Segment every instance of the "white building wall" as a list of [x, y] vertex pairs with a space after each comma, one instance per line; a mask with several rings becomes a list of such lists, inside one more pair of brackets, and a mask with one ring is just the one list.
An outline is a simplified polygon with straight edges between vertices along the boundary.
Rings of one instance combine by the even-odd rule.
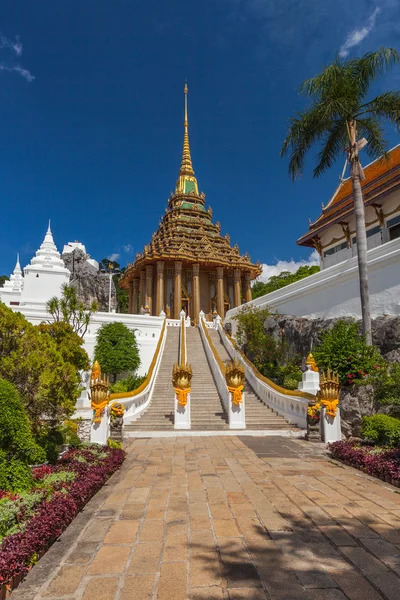
[[[284, 314], [312, 318], [322, 318], [347, 317], [361, 318], [361, 308], [359, 294], [359, 282], [357, 257], [352, 257], [346, 261], [271, 293], [256, 299], [245, 305], [263, 308], [270, 308]], [[383, 314], [400, 315], [400, 238], [369, 250], [367, 255], [371, 309], [372, 318]], [[232, 309], [226, 314], [225, 322], [231, 322], [234, 331], [236, 322], [232, 320], [241, 308]]]

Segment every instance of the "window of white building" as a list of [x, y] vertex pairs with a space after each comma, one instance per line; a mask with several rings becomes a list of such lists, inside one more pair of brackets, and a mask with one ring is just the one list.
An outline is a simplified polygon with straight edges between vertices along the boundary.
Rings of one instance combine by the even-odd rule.
[[400, 215], [396, 215], [398, 216], [392, 218], [392, 219], [388, 220], [386, 224], [388, 229], [389, 235], [389, 240], [393, 240], [399, 238], [400, 238]]
[[334, 246], [325, 251], [324, 252], [324, 257], [330, 256], [342, 250], [347, 248], [347, 243], [345, 242], [342, 243], [336, 246]]

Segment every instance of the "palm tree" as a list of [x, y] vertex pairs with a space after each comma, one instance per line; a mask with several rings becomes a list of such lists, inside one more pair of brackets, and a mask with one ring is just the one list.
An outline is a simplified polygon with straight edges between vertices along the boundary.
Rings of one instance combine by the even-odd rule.
[[343, 60], [339, 57], [318, 75], [304, 82], [300, 90], [312, 100], [309, 106], [290, 120], [288, 133], [281, 150], [281, 157], [290, 151], [289, 173], [294, 180], [301, 175], [307, 151], [318, 142], [322, 147], [317, 158], [317, 164], [314, 170], [315, 178], [331, 167], [342, 151], [346, 152], [352, 181], [354, 209], [355, 213], [363, 333], [368, 344], [372, 344], [370, 307], [369, 302], [367, 263], [367, 242], [365, 226], [364, 204], [361, 183], [364, 176], [359, 157], [360, 150], [365, 146], [367, 154], [374, 159], [380, 156], [386, 157], [387, 145], [383, 131], [383, 122], [388, 122], [398, 127], [400, 123], [400, 91], [388, 91], [368, 101], [367, 96], [372, 82], [379, 76], [383, 75], [391, 66], [399, 61], [399, 54], [393, 49], [382, 47], [376, 52], [366, 54], [362, 57]]

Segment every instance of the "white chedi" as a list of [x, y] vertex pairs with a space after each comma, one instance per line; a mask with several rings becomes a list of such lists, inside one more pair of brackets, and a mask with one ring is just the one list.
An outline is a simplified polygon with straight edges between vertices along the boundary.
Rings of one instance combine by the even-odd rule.
[[21, 298], [21, 305], [45, 305], [52, 297], [61, 295], [62, 285], [69, 283], [70, 277], [70, 272], [65, 266], [54, 242], [49, 221], [49, 225], [43, 242], [28, 266], [24, 268], [24, 285]]
[[6, 280], [1, 291], [2, 293], [6, 292], [15, 293], [21, 292], [23, 288], [24, 281], [20, 265], [19, 258], [19, 254], [17, 254], [17, 261], [13, 272], [10, 276], [10, 278], [7, 282]]

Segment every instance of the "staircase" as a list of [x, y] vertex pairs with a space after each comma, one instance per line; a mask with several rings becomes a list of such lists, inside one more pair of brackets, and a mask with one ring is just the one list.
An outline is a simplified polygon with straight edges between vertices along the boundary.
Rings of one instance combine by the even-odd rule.
[[[210, 369], [198, 328], [191, 327], [186, 329], [187, 349], [187, 362], [192, 365], [193, 374], [191, 392], [191, 430], [198, 431], [216, 431], [229, 429], [228, 418], [223, 406]], [[174, 431], [174, 392], [172, 382], [172, 372], [173, 364], [179, 361], [179, 349], [180, 327], [169, 327], [167, 333], [167, 337], [151, 400], [149, 406], [136, 420], [124, 426], [124, 431], [129, 437], [129, 432], [148, 431]], [[246, 428], [250, 430], [266, 430], [293, 429], [283, 417], [279, 416], [264, 404], [246, 381], [244, 390], [245, 394]], [[221, 340], [219, 333], [213, 329], [208, 329], [217, 351], [224, 362], [231, 360]]]
[[151, 400], [148, 408], [134, 421], [129, 424], [124, 426], [124, 432], [137, 431], [151, 431], [174, 430], [174, 391], [172, 383], [172, 372], [173, 364], [179, 361], [179, 345], [180, 327], [169, 327], [167, 331], [167, 336], [165, 345]]
[[[261, 430], [290, 429], [294, 428], [282, 417], [278, 415], [271, 409], [264, 404], [254, 391], [246, 380], [244, 385], [245, 407], [246, 429], [251, 430]], [[219, 332], [214, 329], [209, 329], [210, 336], [218, 353], [223, 362], [230, 361], [231, 359], [226, 349], [221, 340]]]
[[191, 430], [210, 430], [214, 431], [224, 429], [229, 429], [228, 420], [226, 413], [224, 409], [210, 369], [198, 328], [191, 327], [186, 329], [187, 343], [187, 362], [192, 365], [193, 374], [191, 392]]

